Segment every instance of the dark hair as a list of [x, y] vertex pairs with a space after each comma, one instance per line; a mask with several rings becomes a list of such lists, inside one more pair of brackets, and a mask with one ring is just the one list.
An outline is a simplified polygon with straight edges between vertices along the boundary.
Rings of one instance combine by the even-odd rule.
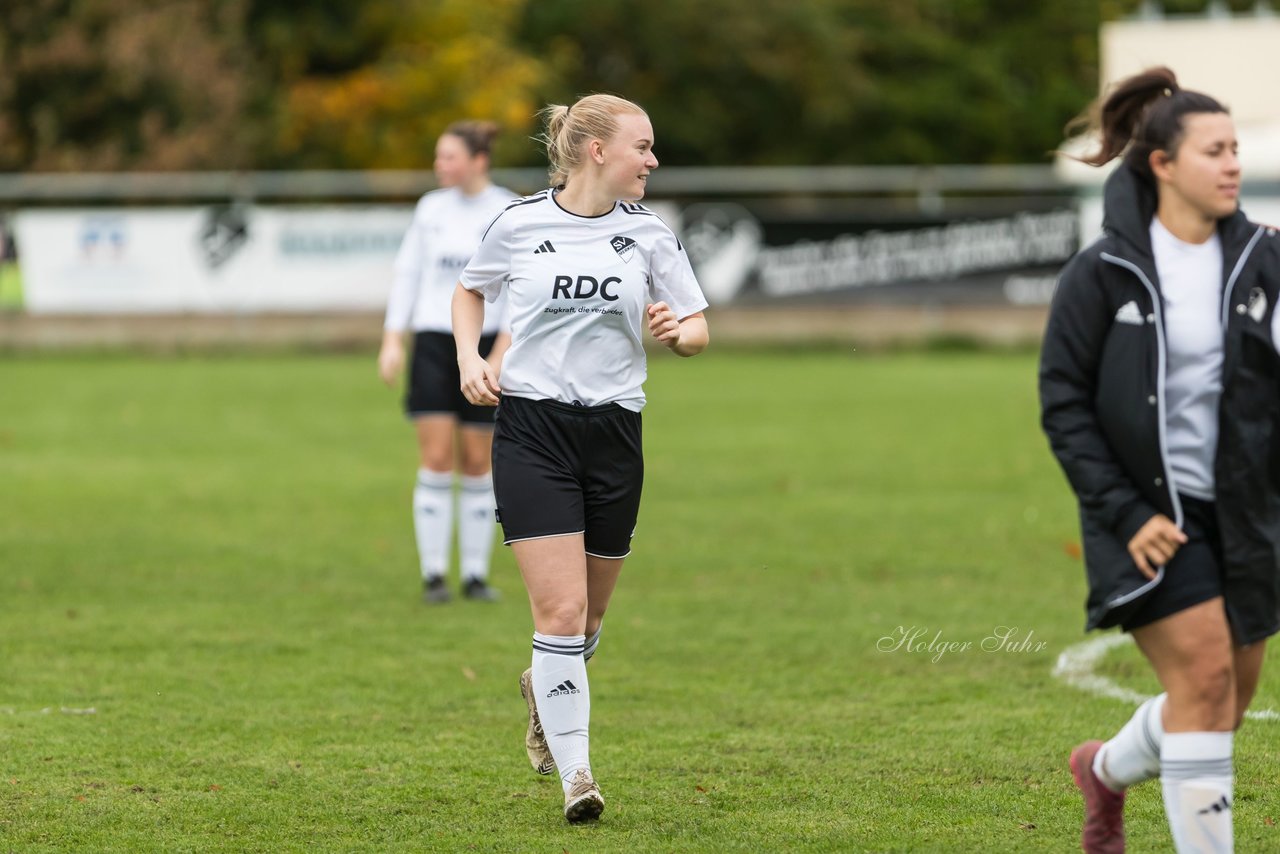
[[1081, 159], [1083, 163], [1100, 167], [1121, 155], [1123, 163], [1153, 181], [1149, 158], [1153, 151], [1174, 152], [1181, 143], [1184, 132], [1184, 116], [1195, 113], [1229, 113], [1221, 103], [1209, 95], [1180, 88], [1174, 72], [1166, 67], [1154, 67], [1120, 81], [1106, 96], [1094, 104], [1086, 114], [1072, 122], [1070, 129], [1084, 125], [1097, 130], [1101, 138], [1099, 151]]
[[463, 120], [454, 122], [447, 127], [442, 135], [454, 136], [462, 140], [469, 152], [473, 157], [480, 154], [490, 155], [492, 144], [500, 129], [496, 123], [490, 121], [474, 120]]

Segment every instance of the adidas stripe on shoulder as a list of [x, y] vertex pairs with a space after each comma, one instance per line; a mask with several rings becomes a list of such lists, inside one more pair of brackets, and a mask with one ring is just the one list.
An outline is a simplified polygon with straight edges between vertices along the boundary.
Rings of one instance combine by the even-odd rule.
[[645, 215], [657, 218], [659, 216], [638, 203], [630, 202], [621, 202], [620, 207], [624, 213], [636, 215]]

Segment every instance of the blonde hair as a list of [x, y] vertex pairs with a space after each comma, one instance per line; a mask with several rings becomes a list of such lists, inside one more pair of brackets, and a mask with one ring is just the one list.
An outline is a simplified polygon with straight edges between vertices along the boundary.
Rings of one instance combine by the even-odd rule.
[[616, 117], [624, 113], [647, 114], [640, 106], [624, 98], [607, 94], [592, 94], [580, 98], [572, 106], [550, 105], [540, 111], [546, 122], [546, 131], [540, 139], [546, 146], [549, 165], [550, 185], [557, 188], [565, 186], [570, 174], [582, 164], [586, 145], [591, 139], [609, 140], [617, 131], [619, 126]]

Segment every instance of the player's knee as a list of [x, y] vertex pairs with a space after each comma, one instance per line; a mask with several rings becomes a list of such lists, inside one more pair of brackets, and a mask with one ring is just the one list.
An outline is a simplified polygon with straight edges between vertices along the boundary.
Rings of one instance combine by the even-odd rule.
[[1193, 664], [1185, 674], [1187, 688], [1182, 692], [1182, 703], [1186, 708], [1188, 715], [1197, 727], [1207, 731], [1226, 730], [1234, 724], [1238, 725], [1237, 703], [1232, 666], [1229, 657], [1208, 657]]
[[451, 449], [440, 449], [432, 447], [424, 447], [421, 452], [421, 466], [435, 472], [451, 472], [455, 466], [452, 458]]
[[585, 598], [580, 599], [574, 598], [562, 600], [541, 609], [539, 623], [546, 627], [540, 631], [563, 637], [584, 634], [586, 619], [586, 603]]
[[482, 477], [490, 474], [490, 464], [489, 457], [485, 456], [469, 457], [464, 456], [460, 463], [460, 470], [463, 475], [469, 477]]

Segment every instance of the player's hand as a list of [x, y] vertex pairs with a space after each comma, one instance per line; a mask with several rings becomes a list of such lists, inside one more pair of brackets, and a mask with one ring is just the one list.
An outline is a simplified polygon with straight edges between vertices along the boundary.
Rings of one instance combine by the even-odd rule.
[[649, 321], [649, 329], [654, 338], [669, 348], [674, 348], [680, 340], [680, 324], [675, 314], [664, 301], [648, 305], [647, 310]]
[[499, 402], [498, 372], [484, 359], [475, 353], [459, 360], [459, 369], [462, 393], [472, 405], [496, 406]]
[[1147, 521], [1128, 543], [1128, 550], [1139, 570], [1149, 579], [1154, 579], [1157, 574], [1156, 568], [1167, 564], [1173, 557], [1179, 547], [1187, 542], [1187, 536], [1166, 515], [1158, 514]]
[[404, 346], [398, 339], [388, 336], [383, 343], [378, 356], [378, 372], [381, 379], [387, 386], [393, 386], [404, 362]]

